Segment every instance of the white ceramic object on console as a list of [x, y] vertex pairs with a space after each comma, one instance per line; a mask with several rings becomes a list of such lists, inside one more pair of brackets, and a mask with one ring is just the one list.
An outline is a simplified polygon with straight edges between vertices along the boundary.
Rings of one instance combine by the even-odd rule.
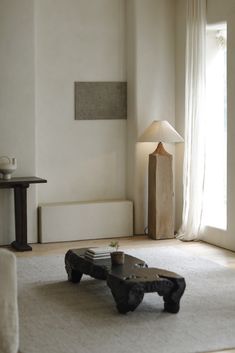
[[6, 156], [2, 156], [1, 158], [0, 156], [0, 174], [2, 175], [1, 179], [7, 180], [11, 179], [11, 174], [16, 170], [17, 166], [16, 158], [10, 158]]

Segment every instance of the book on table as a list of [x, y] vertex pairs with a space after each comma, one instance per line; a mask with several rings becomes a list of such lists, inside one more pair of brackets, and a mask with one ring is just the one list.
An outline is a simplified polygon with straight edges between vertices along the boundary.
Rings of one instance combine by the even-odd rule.
[[107, 247], [103, 248], [91, 248], [87, 249], [85, 253], [85, 257], [86, 257], [92, 260], [105, 259], [111, 258], [110, 257], [110, 253], [114, 251], [114, 248], [110, 247]]
[[93, 254], [105, 254], [113, 252], [115, 249], [112, 247], [95, 247], [93, 248], [88, 248], [90, 249], [86, 250]]
[[88, 253], [85, 253], [85, 257], [88, 259], [93, 260], [99, 260], [110, 259], [111, 257], [109, 253], [109, 255], [97, 256], [93, 256]]

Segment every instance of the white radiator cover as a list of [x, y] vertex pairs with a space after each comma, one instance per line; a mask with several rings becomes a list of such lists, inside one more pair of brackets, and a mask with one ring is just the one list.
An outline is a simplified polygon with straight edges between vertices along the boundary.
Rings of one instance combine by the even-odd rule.
[[133, 236], [133, 202], [126, 200], [115, 200], [111, 201], [77, 202], [48, 203], [39, 205], [39, 241], [42, 243], [66, 241], [84, 240], [89, 239], [105, 238], [129, 236]]

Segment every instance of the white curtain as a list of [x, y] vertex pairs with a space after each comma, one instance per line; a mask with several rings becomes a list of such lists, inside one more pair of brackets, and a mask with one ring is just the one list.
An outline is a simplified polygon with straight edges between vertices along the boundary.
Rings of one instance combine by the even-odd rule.
[[184, 191], [182, 226], [178, 233], [178, 238], [182, 240], [195, 240], [200, 238], [200, 233], [202, 225], [204, 189], [205, 167], [205, 118], [205, 88], [206, 66], [205, 50], [206, 40], [206, 0], [187, 0], [187, 25], [186, 48], [186, 70], [185, 93], [185, 140], [183, 185]]

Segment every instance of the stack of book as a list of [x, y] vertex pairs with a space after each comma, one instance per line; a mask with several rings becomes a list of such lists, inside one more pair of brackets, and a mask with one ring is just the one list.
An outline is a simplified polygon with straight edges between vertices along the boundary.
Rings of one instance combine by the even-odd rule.
[[107, 248], [89, 248], [85, 253], [85, 257], [91, 260], [98, 260], [109, 259], [110, 257], [110, 253], [114, 251], [114, 248], [110, 247], [105, 247]]

